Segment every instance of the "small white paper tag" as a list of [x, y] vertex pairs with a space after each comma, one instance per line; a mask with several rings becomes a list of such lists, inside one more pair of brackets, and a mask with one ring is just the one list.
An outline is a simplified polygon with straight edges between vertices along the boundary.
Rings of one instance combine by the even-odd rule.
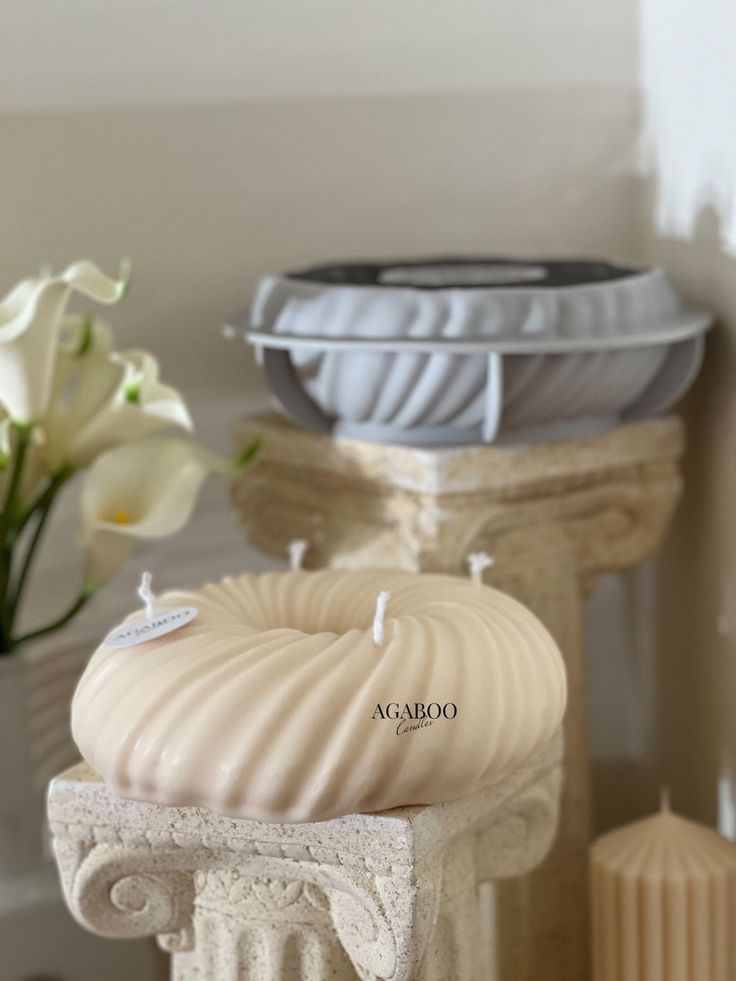
[[196, 607], [177, 607], [169, 610], [165, 610], [149, 619], [137, 619], [129, 622], [116, 629], [107, 635], [104, 641], [104, 645], [116, 648], [125, 648], [139, 645], [173, 632], [186, 625], [196, 618], [198, 611]]

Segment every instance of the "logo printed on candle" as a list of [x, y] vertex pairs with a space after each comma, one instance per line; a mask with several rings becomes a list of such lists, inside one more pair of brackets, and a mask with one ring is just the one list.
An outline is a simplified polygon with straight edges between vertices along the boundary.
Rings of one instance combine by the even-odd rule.
[[455, 703], [449, 702], [443, 704], [432, 702], [427, 704], [421, 703], [406, 703], [388, 702], [383, 706], [378, 702], [371, 718], [375, 719], [396, 721], [396, 736], [431, 726], [437, 720], [453, 720], [457, 715], [457, 707]]
[[148, 619], [138, 619], [125, 624], [109, 633], [104, 640], [105, 645], [115, 648], [125, 648], [135, 646], [169, 634], [183, 627], [195, 619], [198, 613], [197, 608], [189, 606], [174, 608], [164, 611]]

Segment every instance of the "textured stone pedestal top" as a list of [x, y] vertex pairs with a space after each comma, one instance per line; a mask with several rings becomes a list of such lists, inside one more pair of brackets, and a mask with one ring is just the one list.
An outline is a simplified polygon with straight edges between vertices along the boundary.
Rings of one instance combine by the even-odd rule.
[[670, 416], [622, 425], [598, 434], [528, 444], [455, 446], [426, 448], [374, 443], [311, 432], [300, 428], [275, 412], [261, 412], [242, 418], [235, 426], [235, 443], [245, 448], [257, 433], [264, 438], [264, 458], [267, 463], [276, 461], [309, 471], [328, 471], [344, 477], [390, 485], [415, 493], [435, 494], [487, 490], [508, 491], [510, 485], [527, 486], [564, 477], [565, 484], [584, 483], [591, 474], [612, 470], [623, 471], [637, 465], [649, 465], [679, 457], [683, 447], [682, 424], [678, 418]]
[[[561, 747], [559, 738], [540, 759], [506, 778], [492, 788], [459, 801], [425, 807], [400, 808], [376, 814], [358, 814], [315, 824], [271, 824], [223, 817], [200, 808], [170, 808], [116, 798], [86, 764], [80, 764], [51, 782], [48, 810], [56, 857], [67, 902], [81, 924], [110, 937], [157, 935], [163, 947], [174, 954], [173, 977], [185, 981], [295, 978], [416, 978], [474, 978], [477, 950], [475, 896], [477, 883], [525, 872], [543, 859], [556, 829]], [[436, 973], [455, 963], [451, 973]]]
[[650, 554], [661, 539], [671, 517], [681, 486], [678, 465], [684, 447], [681, 421], [669, 417], [628, 424], [600, 434], [533, 445], [456, 447], [427, 449], [368, 443], [303, 431], [272, 412], [243, 418], [235, 427], [235, 446], [243, 448], [260, 435], [265, 444], [257, 466], [233, 482], [233, 500], [250, 541], [266, 552], [286, 556], [288, 542], [302, 537], [310, 543], [304, 562], [309, 567], [366, 568], [380, 566], [418, 570], [464, 573], [467, 552], [488, 547], [500, 568], [506, 551], [529, 552], [527, 540], [562, 533], [573, 550], [579, 576], [590, 586], [599, 572], [632, 567]]

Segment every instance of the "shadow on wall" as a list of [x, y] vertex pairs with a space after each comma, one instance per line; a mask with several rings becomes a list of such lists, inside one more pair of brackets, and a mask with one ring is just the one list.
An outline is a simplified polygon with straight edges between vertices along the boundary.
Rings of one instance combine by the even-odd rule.
[[[657, 625], [656, 709], [660, 749], [659, 770], [661, 783], [671, 785], [675, 807], [700, 821], [719, 822], [722, 831], [736, 838], [736, 559], [736, 401], [736, 260], [723, 253], [719, 217], [710, 209], [700, 211], [692, 239], [682, 242], [658, 235], [651, 216], [642, 230], [642, 253], [647, 262], [664, 264], [688, 297], [714, 310], [719, 321], [709, 336], [701, 378], [681, 406], [687, 433], [683, 499], [656, 569], [655, 606]], [[654, 215], [654, 187], [647, 186], [645, 215]]]
[[601, 577], [586, 606], [586, 632], [588, 639], [588, 678], [589, 720], [593, 790], [593, 831], [596, 836], [648, 814], [656, 808], [659, 783], [659, 733], [656, 716], [658, 683], [655, 661], [655, 633], [652, 622], [653, 565], [651, 561], [640, 567]]

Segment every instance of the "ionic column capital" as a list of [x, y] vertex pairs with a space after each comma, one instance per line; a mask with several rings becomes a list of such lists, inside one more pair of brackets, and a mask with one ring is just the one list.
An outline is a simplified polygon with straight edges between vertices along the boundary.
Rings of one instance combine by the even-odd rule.
[[474, 919], [466, 913], [478, 881], [524, 871], [542, 859], [555, 833], [560, 775], [559, 741], [541, 758], [489, 790], [449, 804], [397, 809], [376, 815], [355, 815], [316, 824], [274, 825], [225, 818], [198, 808], [169, 808], [116, 798], [84, 763], [51, 782], [48, 815], [66, 900], [77, 919], [91, 930], [112, 937], [157, 936], [163, 948], [173, 954], [173, 977], [180, 981], [237, 981], [245, 976], [245, 958], [254, 978], [304, 977], [318, 981], [334, 976], [405, 981], [427, 976], [422, 960], [431, 942], [434, 960], [444, 956], [435, 928], [441, 918], [444, 932], [472, 959], [474, 948]]

